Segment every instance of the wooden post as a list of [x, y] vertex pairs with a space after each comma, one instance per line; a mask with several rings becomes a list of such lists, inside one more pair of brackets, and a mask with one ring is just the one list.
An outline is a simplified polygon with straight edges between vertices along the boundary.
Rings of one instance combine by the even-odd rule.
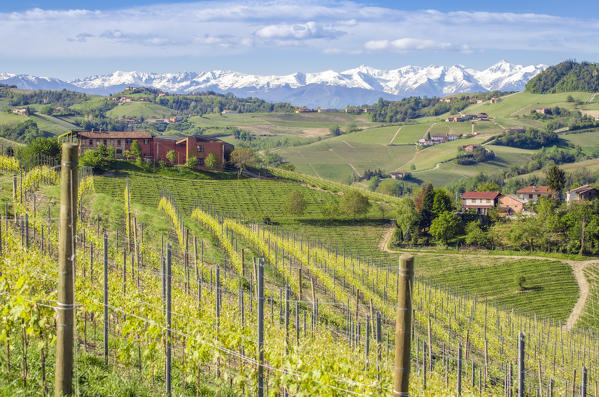
[[171, 246], [169, 243], [167, 247], [166, 270], [167, 275], [166, 280], [166, 323], [167, 328], [166, 333], [166, 374], [165, 378], [166, 388], [166, 392], [167, 396], [171, 396], [171, 259]]
[[525, 356], [525, 336], [523, 332], [519, 332], [518, 355], [519, 369], [518, 378], [518, 397], [524, 397], [525, 391], [525, 366], [524, 362]]
[[462, 345], [460, 342], [458, 345], [457, 370], [457, 397], [461, 396], [462, 372]]
[[398, 301], [395, 337], [395, 360], [394, 381], [393, 396], [409, 396], [410, 351], [411, 337], [410, 331], [411, 327], [412, 302], [411, 291], [411, 286], [413, 277], [414, 257], [409, 255], [405, 255], [400, 258], [400, 264], [398, 268]]
[[263, 349], [264, 339], [264, 270], [263, 259], [258, 259], [257, 289], [258, 296], [257, 303], [257, 317], [258, 321], [257, 328], [257, 356], [258, 362], [257, 377], [258, 397], [264, 397], [263, 373], [264, 355]]
[[104, 237], [104, 299], [104, 324], [103, 328], [104, 344], [104, 359], [106, 364], [108, 364], [108, 249], [107, 236], [105, 232]]
[[585, 365], [582, 369], [582, 376], [581, 393], [581, 397], [587, 397], [587, 368]]
[[74, 256], [74, 248], [73, 239], [76, 233], [77, 194], [78, 188], [77, 180], [78, 158], [78, 149], [76, 144], [62, 144], [61, 190], [60, 225], [59, 242], [59, 257], [57, 313], [56, 319], [57, 323], [56, 349], [55, 396], [61, 396], [73, 394], [72, 380], [73, 376], [74, 312], [73, 302], [74, 294], [73, 278]]

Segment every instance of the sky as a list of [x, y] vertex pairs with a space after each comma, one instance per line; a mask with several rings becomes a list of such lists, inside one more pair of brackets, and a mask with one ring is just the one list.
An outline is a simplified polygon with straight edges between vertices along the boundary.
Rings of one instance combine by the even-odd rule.
[[117, 70], [152, 72], [198, 72], [218, 69], [266, 75], [331, 70], [340, 71], [364, 65], [382, 69], [391, 69], [409, 65], [447, 65], [460, 64], [483, 70], [501, 60], [519, 64], [554, 64], [567, 59], [599, 62], [599, 1], [500, 1], [357, 1], [317, 1], [309, 0], [253, 1], [238, 0], [226, 1], [105, 0], [101, 2], [85, 0], [35, 0], [5, 1], [0, 2], [0, 68], [0, 72], [49, 76], [69, 80], [96, 74], [107, 74]]

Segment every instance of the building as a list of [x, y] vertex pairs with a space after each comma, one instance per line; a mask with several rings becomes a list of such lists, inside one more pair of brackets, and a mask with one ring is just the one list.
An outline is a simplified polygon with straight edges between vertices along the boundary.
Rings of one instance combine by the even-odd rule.
[[25, 116], [29, 115], [29, 108], [25, 107], [20, 107], [12, 109], [12, 113], [19, 115], [23, 115]]
[[482, 215], [487, 215], [489, 209], [493, 208], [497, 205], [498, 197], [500, 196], [500, 192], [466, 192], [461, 196], [462, 200], [462, 209], [474, 209], [477, 214]]
[[599, 191], [589, 185], [584, 185], [577, 188], [569, 190], [566, 194], [566, 203], [575, 202], [579, 202], [585, 200], [591, 200], [599, 198]]
[[143, 131], [125, 132], [116, 131], [106, 132], [96, 132], [92, 131], [79, 131], [75, 133], [78, 138], [79, 148], [79, 155], [83, 154], [88, 150], [95, 150], [100, 145], [115, 147], [117, 158], [123, 158], [124, 150], [130, 150], [131, 145], [134, 140], [139, 142], [142, 152], [142, 157], [153, 161], [152, 141], [153, 137], [151, 133]]
[[320, 106], [317, 110], [318, 113], [330, 113], [337, 112], [337, 109], [333, 108], [320, 108]]
[[232, 110], [226, 109], [224, 110], [220, 113], [224, 115], [227, 114], [238, 114], [239, 112], [235, 110]]
[[435, 134], [431, 136], [431, 140], [436, 144], [444, 143], [448, 141], [448, 139], [447, 135], [443, 134]]
[[525, 202], [517, 196], [513, 194], [506, 195], [501, 195], [498, 200], [498, 205], [504, 215], [512, 215], [516, 213], [521, 213], [524, 209]]
[[295, 110], [295, 113], [308, 113], [315, 112], [315, 110], [306, 107], [302, 107]]
[[168, 163], [167, 154], [172, 150], [176, 155], [173, 165], [183, 165], [187, 163], [188, 159], [193, 157], [197, 158], [199, 167], [205, 167], [205, 160], [211, 152], [216, 156], [218, 170], [223, 168], [230, 153], [234, 149], [233, 145], [227, 143], [217, 138], [199, 135], [195, 136], [167, 135], [156, 136], [144, 131], [122, 132], [96, 132], [80, 131], [74, 133], [78, 138], [80, 155], [91, 149], [95, 149], [101, 144], [115, 148], [117, 158], [123, 158], [125, 150], [129, 150], [133, 141], [137, 141], [140, 145], [143, 158], [154, 163], [161, 161]]
[[389, 173], [392, 179], [401, 180], [403, 180], [408, 178], [412, 175], [408, 172], [394, 171]]
[[544, 197], [549, 198], [557, 194], [546, 186], [528, 186], [518, 190], [516, 193], [519, 198], [526, 203], [531, 202], [536, 202], [539, 198]]

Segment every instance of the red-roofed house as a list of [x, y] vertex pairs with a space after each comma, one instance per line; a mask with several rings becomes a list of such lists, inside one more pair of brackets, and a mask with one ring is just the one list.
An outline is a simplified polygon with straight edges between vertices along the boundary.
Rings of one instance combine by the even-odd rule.
[[475, 209], [477, 214], [487, 215], [490, 208], [494, 208], [497, 204], [498, 197], [500, 196], [500, 192], [465, 192], [462, 196], [462, 208], [467, 209]]
[[101, 143], [105, 146], [111, 146], [115, 148], [117, 158], [122, 158], [124, 150], [129, 150], [133, 140], [137, 140], [141, 147], [143, 158], [153, 159], [152, 140], [153, 136], [150, 132], [140, 131], [128, 132], [114, 131], [108, 132], [80, 131], [75, 133], [78, 138], [80, 155], [91, 149], [96, 149]]
[[516, 192], [519, 198], [526, 203], [531, 202], [529, 201], [535, 202], [542, 197], [546, 197], [548, 198], [553, 196], [557, 193], [548, 188], [547, 186], [528, 186], [520, 189]]

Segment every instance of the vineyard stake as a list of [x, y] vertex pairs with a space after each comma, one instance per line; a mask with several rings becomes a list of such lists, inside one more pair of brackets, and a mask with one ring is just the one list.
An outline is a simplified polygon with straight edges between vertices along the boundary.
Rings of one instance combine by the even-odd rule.
[[166, 391], [167, 396], [171, 396], [171, 247], [170, 242], [167, 246], [166, 265], [167, 278], [166, 283], [166, 320], [167, 324], [166, 337]]
[[108, 249], [107, 236], [105, 232], [104, 237], [104, 293], [104, 327], [103, 325], [104, 337], [103, 339], [104, 343], [104, 359], [106, 364], [108, 364]]
[[525, 366], [524, 362], [525, 354], [525, 336], [523, 332], [519, 332], [518, 357], [519, 368], [518, 381], [518, 397], [524, 397], [525, 381]]
[[263, 397], [264, 393], [263, 376], [263, 370], [264, 356], [263, 352], [264, 336], [264, 263], [263, 259], [258, 259], [257, 289], [258, 297], [257, 302], [257, 317], [258, 321], [257, 328], [257, 344], [258, 366], [257, 377], [258, 393], [258, 397]]
[[60, 396], [73, 394], [72, 380], [73, 376], [73, 355], [74, 315], [73, 300], [74, 296], [73, 275], [74, 260], [73, 239], [76, 232], [76, 223], [77, 187], [78, 149], [76, 144], [62, 144], [61, 190], [60, 225], [59, 242], [59, 271], [56, 327], [57, 331], [56, 350], [55, 395]]
[[462, 366], [462, 345], [460, 342], [458, 345], [457, 370], [457, 396], [461, 396]]
[[411, 337], [410, 331], [411, 325], [412, 301], [410, 292], [413, 275], [413, 270], [414, 260], [413, 256], [405, 255], [400, 258], [400, 264], [398, 268], [398, 278], [397, 285], [402, 287], [398, 289], [396, 328], [395, 333], [395, 358], [394, 381], [393, 396], [409, 396], [410, 351]]
[[582, 369], [582, 378], [581, 393], [581, 397], [587, 397], [587, 368], [585, 365]]

